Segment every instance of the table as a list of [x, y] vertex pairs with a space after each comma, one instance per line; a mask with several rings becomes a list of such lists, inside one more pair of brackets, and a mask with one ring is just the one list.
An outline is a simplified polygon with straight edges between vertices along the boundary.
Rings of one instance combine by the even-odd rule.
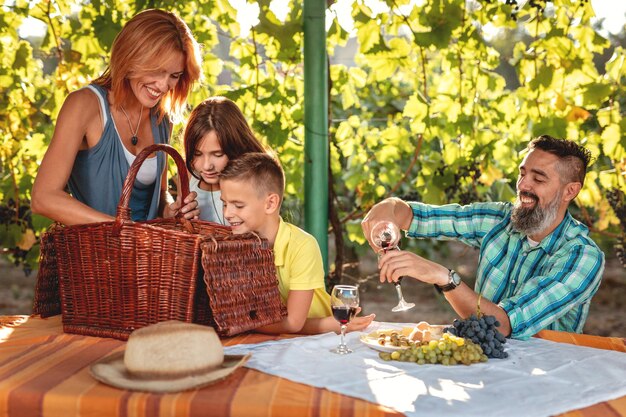
[[[202, 416], [317, 416], [363, 416], [374, 417], [403, 415], [390, 409], [371, 403], [269, 375], [247, 368], [240, 368], [226, 380], [206, 388], [173, 394], [141, 393], [119, 390], [98, 382], [89, 375], [89, 364], [111, 353], [124, 349], [125, 342], [112, 339], [63, 334], [60, 316], [43, 319], [37, 316], [0, 316], [0, 416], [22, 417], [39, 416], [90, 416], [144, 416], [148, 417], [175, 416], [189, 417]], [[538, 337], [558, 342], [626, 352], [626, 339], [613, 338], [548, 331], [542, 331]], [[561, 416], [626, 416], [626, 396], [567, 413]], [[223, 340], [224, 345], [255, 343], [278, 338], [273, 336], [250, 333]]]

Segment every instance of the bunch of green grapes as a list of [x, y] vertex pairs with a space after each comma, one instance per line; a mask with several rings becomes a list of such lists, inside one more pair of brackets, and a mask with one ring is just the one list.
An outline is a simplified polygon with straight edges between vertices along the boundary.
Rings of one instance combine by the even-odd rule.
[[394, 360], [408, 362], [413, 362], [419, 364], [432, 364], [453, 365], [462, 364], [469, 365], [473, 363], [483, 362], [487, 361], [487, 357], [483, 352], [480, 346], [469, 340], [446, 333], [438, 340], [432, 340], [428, 342], [416, 342], [409, 348], [394, 351], [390, 353], [386, 352], [380, 352], [379, 357], [386, 361]]

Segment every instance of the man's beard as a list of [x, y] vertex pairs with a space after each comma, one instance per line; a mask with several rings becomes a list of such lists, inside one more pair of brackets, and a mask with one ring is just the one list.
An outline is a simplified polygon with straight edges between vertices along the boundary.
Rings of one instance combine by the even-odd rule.
[[[547, 207], [542, 208], [539, 204], [537, 195], [527, 192], [519, 192], [512, 211], [511, 218], [511, 223], [516, 230], [528, 236], [537, 234], [542, 232], [552, 225], [556, 219], [558, 214], [559, 204], [563, 192], [559, 191], [553, 200], [548, 203]], [[522, 207], [521, 196], [528, 197], [534, 199], [536, 203], [534, 207], [530, 208], [526, 208]]]

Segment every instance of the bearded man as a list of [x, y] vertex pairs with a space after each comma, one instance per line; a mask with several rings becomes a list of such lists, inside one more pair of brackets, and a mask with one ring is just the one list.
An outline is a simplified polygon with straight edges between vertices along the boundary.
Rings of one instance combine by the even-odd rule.
[[481, 250], [474, 290], [466, 285], [455, 271], [407, 251], [389, 251], [379, 259], [380, 280], [394, 282], [405, 275], [436, 286], [462, 319], [475, 313], [479, 295], [483, 297], [480, 304], [482, 313], [495, 316], [501, 324], [499, 330], [506, 336], [525, 340], [543, 329], [581, 333], [587, 317], [591, 299], [599, 287], [604, 267], [604, 254], [588, 235], [588, 228], [570, 215], [567, 208], [582, 188], [591, 157], [589, 151], [573, 142], [544, 135], [529, 142], [527, 154], [520, 165], [517, 183], [517, 197], [514, 204], [497, 202], [475, 203], [465, 206], [454, 204], [437, 206], [391, 198], [384, 200], [373, 207], [361, 223], [364, 233], [373, 248], [370, 233], [373, 226], [380, 221], [391, 221], [413, 238], [455, 239]]

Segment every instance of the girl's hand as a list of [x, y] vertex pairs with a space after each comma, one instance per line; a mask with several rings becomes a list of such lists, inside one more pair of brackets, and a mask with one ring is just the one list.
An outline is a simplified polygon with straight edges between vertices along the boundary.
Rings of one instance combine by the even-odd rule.
[[189, 195], [185, 198], [183, 207], [181, 209], [180, 197], [174, 202], [165, 206], [163, 217], [167, 218], [176, 216], [180, 210], [183, 214], [186, 219], [198, 219], [199, 217], [200, 211], [198, 207], [197, 197], [197, 193], [193, 191], [188, 194]]
[[347, 326], [346, 332], [361, 331], [368, 327], [371, 324], [375, 317], [375, 314], [371, 314], [366, 316], [356, 316], [361, 312], [361, 307], [358, 307], [356, 315], [352, 319]]

